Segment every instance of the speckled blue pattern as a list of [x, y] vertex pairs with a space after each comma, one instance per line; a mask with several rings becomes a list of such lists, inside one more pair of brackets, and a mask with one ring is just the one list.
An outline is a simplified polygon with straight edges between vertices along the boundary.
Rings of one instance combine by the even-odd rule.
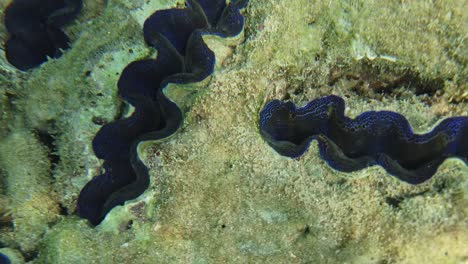
[[297, 158], [305, 154], [312, 140], [318, 140], [320, 155], [330, 166], [337, 170], [347, 172], [355, 171], [374, 165], [380, 165], [388, 172], [401, 180], [414, 184], [419, 184], [431, 178], [445, 159], [452, 157], [458, 158], [468, 163], [468, 117], [451, 117], [444, 120], [431, 131], [422, 135], [414, 134], [409, 123], [405, 117], [398, 113], [387, 111], [366, 111], [352, 120], [344, 115], [345, 104], [343, 99], [337, 96], [331, 95], [311, 101], [305, 107], [297, 108], [292, 102], [283, 102], [276, 100], [269, 102], [260, 113], [260, 130], [261, 134], [268, 144], [280, 154], [292, 158]]

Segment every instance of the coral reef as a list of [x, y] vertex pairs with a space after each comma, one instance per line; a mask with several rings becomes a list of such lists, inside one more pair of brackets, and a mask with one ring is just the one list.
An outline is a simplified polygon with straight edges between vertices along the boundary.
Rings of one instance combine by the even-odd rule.
[[[203, 38], [217, 58], [213, 78], [201, 84], [175, 85], [167, 96], [182, 106], [186, 115], [180, 131], [164, 142], [144, 142], [137, 150], [150, 175], [150, 187], [138, 198], [114, 208], [100, 225], [94, 228], [85, 220], [73, 215], [79, 192], [92, 177], [101, 173], [101, 164], [92, 152], [92, 139], [100, 127], [121, 116], [130, 116], [133, 110], [118, 99], [116, 88], [119, 76], [130, 62], [158, 56], [145, 44], [141, 31], [142, 24], [154, 11], [184, 6], [184, 0], [144, 1], [100, 1], [84, 0], [82, 15], [64, 29], [74, 45], [59, 58], [50, 60], [33, 70], [23, 73], [10, 66], [1, 52], [0, 56], [1, 160], [2, 193], [9, 211], [6, 224], [0, 227], [1, 253], [13, 258], [7, 250], [15, 251], [30, 263], [185, 263], [189, 262], [208, 263], [460, 263], [467, 260], [468, 170], [461, 160], [447, 159], [428, 182], [414, 186], [390, 177], [380, 166], [349, 173], [336, 172], [319, 159], [317, 143], [311, 143], [309, 151], [296, 160], [281, 156], [265, 143], [258, 130], [258, 114], [267, 102], [273, 99], [289, 100], [299, 105], [328, 94], [336, 94], [346, 99], [345, 115], [353, 118], [365, 111], [397, 111], [406, 117], [416, 134], [431, 130], [431, 125], [447, 117], [468, 114], [466, 53], [464, 48], [466, 13], [463, 1], [341, 1], [277, 0], [251, 1], [243, 13], [246, 19], [245, 40], [239, 45], [232, 45], [232, 40], [211, 36]], [[29, 212], [39, 219], [34, 226], [21, 221]], [[204, 90], [186, 102], [183, 90]], [[3, 25], [0, 29], [0, 38], [6, 42], [8, 35]], [[36, 195], [36, 203], [24, 196], [26, 191]], [[22, 234], [30, 228], [34, 231], [29, 238]], [[21, 188], [8, 189], [15, 181]], [[0, 1], [0, 8], [6, 7], [7, 1]], [[54, 204], [53, 210], [46, 210], [48, 204]]]

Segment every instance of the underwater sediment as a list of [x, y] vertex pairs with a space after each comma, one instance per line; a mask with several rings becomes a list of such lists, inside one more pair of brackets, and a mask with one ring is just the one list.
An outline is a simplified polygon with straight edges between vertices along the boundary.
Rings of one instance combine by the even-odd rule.
[[[101, 162], [94, 156], [91, 143], [96, 132], [104, 125], [132, 113], [132, 109], [117, 97], [117, 81], [124, 68], [132, 61], [157, 57], [157, 51], [146, 45], [142, 33], [143, 22], [156, 10], [184, 7], [184, 1], [84, 1], [82, 13], [64, 29], [72, 45], [60, 58], [52, 59], [29, 72], [19, 73], [1, 55], [0, 82], [2, 120], [0, 128], [1, 202], [0, 252], [14, 258], [40, 263], [155, 263], [184, 263], [189, 262], [224, 263], [266, 262], [279, 263], [383, 263], [460, 263], [468, 257], [465, 246], [468, 242], [466, 221], [468, 168], [460, 159], [446, 159], [431, 179], [421, 185], [411, 185], [392, 177], [382, 168], [376, 166], [350, 173], [336, 172], [319, 157], [317, 144], [312, 143], [310, 148], [300, 159], [294, 160], [279, 155], [262, 139], [258, 126], [259, 111], [272, 99], [290, 100], [299, 106], [330, 93], [346, 98], [345, 114], [353, 118], [368, 110], [397, 112], [405, 116], [416, 133], [425, 133], [431, 130], [444, 118], [467, 115], [466, 60], [463, 43], [466, 19], [462, 1], [443, 2], [319, 1], [294, 0], [286, 1], [252, 1], [242, 12], [246, 20], [242, 38], [230, 40], [208, 35], [204, 39], [217, 58], [212, 77], [202, 82], [174, 88], [168, 96], [187, 111], [180, 131], [164, 142], [147, 142], [140, 144], [138, 152], [150, 175], [149, 188], [139, 197], [111, 210], [100, 225], [93, 227], [74, 213], [79, 192], [88, 181], [102, 172]], [[187, 96], [186, 89], [200, 90], [196, 97]], [[6, 28], [0, 28], [2, 40], [7, 40]], [[25, 230], [34, 230], [35, 236], [29, 239]]]

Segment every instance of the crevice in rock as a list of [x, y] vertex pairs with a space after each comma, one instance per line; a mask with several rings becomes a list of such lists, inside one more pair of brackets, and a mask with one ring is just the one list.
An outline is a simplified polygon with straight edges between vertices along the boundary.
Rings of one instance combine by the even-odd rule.
[[34, 133], [42, 144], [48, 148], [48, 158], [51, 163], [51, 171], [53, 171], [56, 167], [60, 161], [60, 155], [58, 155], [58, 150], [55, 141], [55, 135], [52, 134], [45, 130], [38, 129], [34, 129]]
[[421, 196], [429, 192], [429, 190], [425, 190], [420, 192], [411, 194], [404, 194], [399, 196], [395, 196], [393, 197], [389, 196], [385, 197], [385, 202], [393, 208], [396, 209], [400, 209], [401, 204], [404, 200], [411, 199], [418, 196]]

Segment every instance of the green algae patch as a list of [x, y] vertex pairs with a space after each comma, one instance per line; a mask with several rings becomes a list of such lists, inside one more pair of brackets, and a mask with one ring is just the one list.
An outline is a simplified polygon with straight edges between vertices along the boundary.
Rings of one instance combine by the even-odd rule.
[[[41, 250], [41, 253], [35, 263], [92, 263], [99, 259], [97, 254], [108, 254], [106, 247], [106, 240], [103, 239], [102, 243], [98, 243], [98, 238], [94, 231], [82, 221], [70, 220], [66, 220], [54, 226], [54, 230], [48, 232], [42, 242], [43, 245], [48, 245], [45, 249]], [[111, 263], [109, 262], [100, 262], [103, 263]], [[62, 246], [66, 244], [66, 248]]]
[[[303, 64], [302, 69], [314, 70], [311, 74], [317, 75], [312, 79], [316, 86], [327, 80], [323, 79], [338, 68], [348, 67], [353, 68], [360, 64], [362, 60], [370, 62], [373, 68], [385, 71], [396, 79], [410, 79], [413, 87], [408, 87], [418, 94], [425, 93], [443, 95], [445, 101], [460, 102], [467, 99], [467, 89], [465, 84], [468, 77], [466, 69], [466, 54], [461, 47], [466, 31], [462, 25], [466, 19], [463, 3], [459, 1], [441, 2], [432, 4], [422, 1], [399, 2], [363, 1], [344, 2], [336, 1], [287, 1], [273, 2], [267, 1], [260, 4], [252, 3], [247, 15], [250, 20], [246, 31], [250, 33], [250, 41], [245, 44], [247, 48], [244, 57], [250, 63], [277, 64], [289, 71]], [[340, 69], [340, 72], [350, 75], [357, 75]], [[401, 82], [393, 85], [394, 89], [400, 86]], [[374, 89], [372, 85], [366, 89], [370, 92]]]
[[48, 150], [41, 144], [33, 133], [25, 131], [10, 134], [7, 138], [3, 139], [0, 144], [0, 163], [5, 174], [4, 184], [5, 193], [8, 197], [9, 201], [8, 207], [11, 211], [12, 223], [14, 227], [13, 237], [15, 246], [19, 246], [23, 252], [30, 252], [36, 250], [38, 243], [49, 224], [57, 220], [59, 210], [55, 195], [52, 191], [50, 184], [52, 180], [50, 168], [51, 164], [47, 161]]
[[[43, 239], [39, 256], [34, 263], [74, 263], [79, 264], [99, 262], [104, 264], [119, 263], [169, 263], [177, 261], [189, 262], [195, 260], [199, 260], [203, 257], [196, 253], [197, 249], [194, 243], [188, 241], [184, 242], [172, 243], [170, 239], [163, 241], [158, 239], [157, 231], [163, 231], [157, 226], [136, 223], [134, 227], [123, 226], [119, 233], [109, 232], [98, 230], [87, 225], [85, 221], [74, 219], [65, 220], [54, 226], [54, 229], [48, 232]], [[180, 234], [173, 233], [172, 236], [179, 237]]]

